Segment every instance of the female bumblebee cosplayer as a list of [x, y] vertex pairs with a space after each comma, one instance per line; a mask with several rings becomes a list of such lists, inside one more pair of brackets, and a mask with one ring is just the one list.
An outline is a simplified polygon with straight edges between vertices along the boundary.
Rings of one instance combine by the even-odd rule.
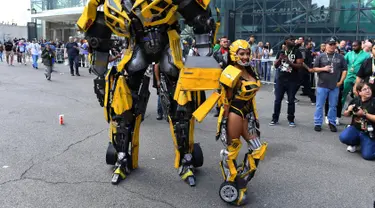
[[[222, 105], [218, 121], [218, 130], [216, 140], [220, 139], [226, 148], [221, 151], [221, 160], [220, 164], [225, 182], [221, 186], [219, 192], [221, 199], [228, 203], [239, 205], [245, 204], [246, 199], [247, 184], [252, 178], [256, 170], [259, 160], [263, 160], [267, 147], [267, 143], [260, 143], [260, 137], [258, 117], [256, 107], [255, 96], [261, 85], [258, 75], [250, 65], [250, 57], [251, 51], [249, 43], [244, 40], [237, 40], [230, 45], [230, 57], [232, 64], [227, 67], [222, 73], [220, 80], [222, 87], [222, 96], [221, 94]], [[244, 138], [248, 145], [248, 151], [245, 155], [243, 163], [238, 166], [236, 160], [242, 145], [240, 135]]]

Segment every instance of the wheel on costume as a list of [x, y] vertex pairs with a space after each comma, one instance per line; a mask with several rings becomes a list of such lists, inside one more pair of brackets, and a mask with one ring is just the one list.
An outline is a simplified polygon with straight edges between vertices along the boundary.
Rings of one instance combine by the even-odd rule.
[[239, 195], [239, 192], [235, 183], [227, 182], [223, 182], [220, 187], [219, 194], [220, 198], [225, 202], [228, 203], [232, 203], [236, 201]]
[[203, 156], [203, 152], [199, 144], [200, 143], [194, 143], [193, 152], [192, 151], [193, 161], [193, 166], [196, 168], [203, 166], [204, 158]]
[[115, 165], [117, 160], [117, 154], [115, 149], [112, 143], [110, 142], [109, 142], [106, 154], [106, 163], [109, 165]]

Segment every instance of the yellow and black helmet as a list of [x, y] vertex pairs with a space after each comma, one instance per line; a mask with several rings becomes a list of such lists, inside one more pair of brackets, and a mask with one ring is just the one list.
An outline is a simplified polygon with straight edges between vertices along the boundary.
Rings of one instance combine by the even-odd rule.
[[[250, 54], [251, 52], [251, 47], [249, 43], [245, 40], [240, 39], [235, 41], [230, 45], [229, 49], [230, 57], [231, 61], [232, 61], [239, 64], [243, 66], [249, 66], [250, 64], [250, 59], [248, 63], [243, 63], [240, 59], [237, 54], [238, 50], [243, 49], [245, 50], [248, 49], [250, 50]], [[250, 58], [251, 60], [251, 55]]]

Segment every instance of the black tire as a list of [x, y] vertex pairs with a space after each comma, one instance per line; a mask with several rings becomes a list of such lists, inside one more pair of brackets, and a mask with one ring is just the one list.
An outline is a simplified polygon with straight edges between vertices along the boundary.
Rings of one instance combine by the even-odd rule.
[[110, 142], [109, 142], [106, 154], [106, 163], [109, 165], [115, 165], [117, 161], [117, 154], [115, 149], [112, 143]]
[[235, 202], [238, 198], [239, 194], [239, 192], [235, 183], [227, 182], [223, 182], [220, 187], [219, 191], [219, 195], [222, 200], [227, 203], [231, 203]]
[[196, 168], [203, 166], [204, 160], [203, 152], [199, 144], [200, 143], [194, 143], [193, 151], [192, 156], [193, 154], [193, 166]]

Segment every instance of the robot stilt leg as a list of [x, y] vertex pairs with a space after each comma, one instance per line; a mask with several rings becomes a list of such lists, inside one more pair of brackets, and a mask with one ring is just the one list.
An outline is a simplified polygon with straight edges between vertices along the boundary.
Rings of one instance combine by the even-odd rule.
[[203, 154], [201, 149], [198, 143], [194, 143], [194, 139], [193, 135], [194, 131], [194, 122], [192, 118], [187, 118], [182, 114], [178, 114], [180, 115], [179, 119], [174, 119], [177, 121], [173, 121], [171, 118], [169, 119], [171, 132], [174, 143], [176, 156], [175, 157], [175, 166], [178, 170], [178, 173], [183, 180], [191, 186], [196, 186], [196, 179], [193, 172], [194, 167], [201, 167], [203, 164]]

